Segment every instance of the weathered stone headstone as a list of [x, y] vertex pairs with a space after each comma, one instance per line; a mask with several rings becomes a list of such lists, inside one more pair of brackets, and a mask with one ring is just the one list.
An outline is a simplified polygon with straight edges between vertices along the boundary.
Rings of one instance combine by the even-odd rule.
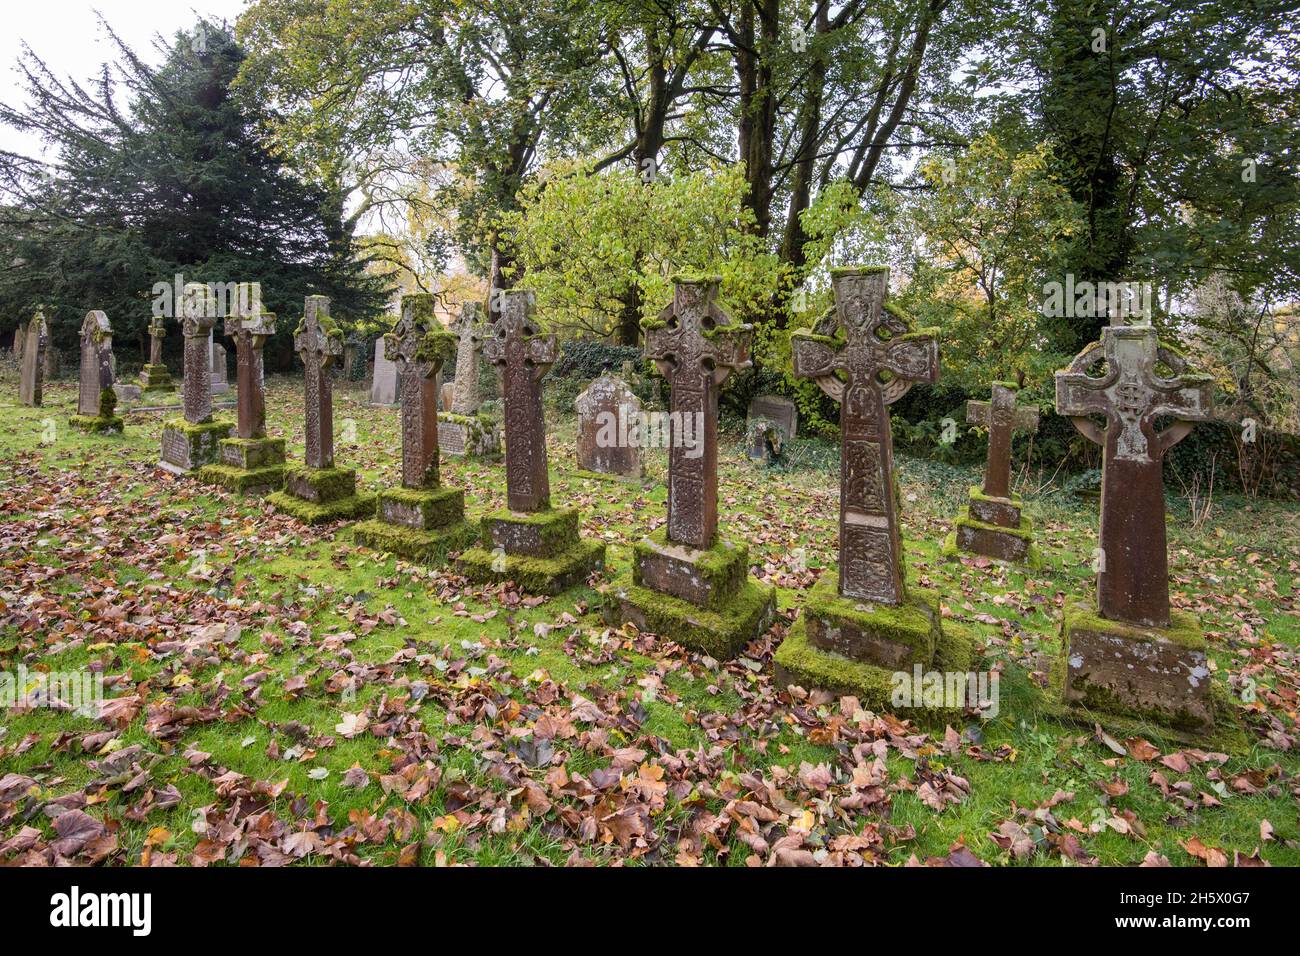
[[150, 339], [150, 362], [143, 367], [140, 377], [140, 385], [144, 391], [174, 391], [175, 387], [171, 374], [163, 360], [162, 344], [166, 334], [166, 325], [162, 316], [153, 316], [148, 328]]
[[80, 343], [80, 371], [77, 415], [70, 419], [71, 425], [84, 431], [100, 433], [123, 431], [123, 420], [115, 414], [117, 396], [113, 389], [115, 365], [112, 350], [112, 330], [106, 314], [98, 309], [87, 313], [81, 330]]
[[578, 418], [577, 455], [578, 467], [592, 473], [639, 479], [642, 474], [641, 443], [642, 403], [620, 378], [606, 373], [595, 380], [574, 400]]
[[942, 626], [937, 594], [906, 586], [888, 406], [903, 396], [915, 382], [935, 382], [939, 374], [938, 343], [934, 329], [912, 330], [904, 315], [887, 302], [889, 275], [888, 267], [839, 268], [831, 271], [835, 304], [810, 329], [792, 333], [794, 375], [812, 379], [841, 406], [841, 487], [838, 571], [826, 570], [807, 596], [804, 611], [775, 655], [777, 681], [784, 686], [819, 687], [836, 692], [855, 694], [870, 710], [890, 707], [888, 672], [922, 669], [964, 670], [970, 650]]
[[175, 474], [187, 474], [218, 461], [220, 440], [229, 436], [234, 423], [213, 416], [211, 358], [211, 333], [216, 321], [216, 305], [213, 291], [204, 283], [188, 283], [183, 290], [181, 324], [183, 344], [182, 414], [165, 419], [162, 433], [160, 467]]
[[227, 356], [225, 347], [221, 343], [213, 341], [213, 332], [209, 331], [209, 344], [211, 359], [211, 389], [213, 395], [225, 394], [229, 387], [228, 379]]
[[476, 581], [512, 581], [531, 593], [557, 593], [583, 580], [604, 564], [605, 543], [579, 537], [579, 512], [575, 509], [555, 509], [550, 506], [541, 382], [557, 353], [554, 335], [541, 335], [532, 315], [534, 300], [532, 291], [506, 290], [500, 294], [498, 318], [484, 347], [484, 355], [500, 369], [505, 383], [507, 509], [487, 514], [481, 521], [481, 544], [462, 553], [457, 564], [462, 573]]
[[12, 348], [12, 357], [16, 366], [21, 367], [23, 359], [26, 342], [28, 323], [20, 320], [15, 329]]
[[[486, 333], [481, 303], [471, 302], [462, 306], [461, 315], [454, 327], [457, 343], [454, 381], [450, 385], [451, 394], [449, 404], [445, 399], [443, 411], [439, 416], [439, 440], [444, 454], [468, 457], [485, 457], [499, 455], [501, 440], [498, 422], [490, 416], [480, 413], [481, 399], [479, 387], [479, 356]], [[444, 385], [444, 397], [448, 390]]]
[[440, 412], [450, 410], [454, 395], [454, 383], [450, 382], [440, 382], [439, 389], [439, 399], [438, 406]]
[[944, 545], [944, 553], [951, 557], [958, 551], [971, 552], [1002, 560], [1036, 562], [1033, 546], [1032, 522], [1022, 515], [1022, 499], [1010, 491], [1010, 458], [1013, 433], [1019, 431], [1037, 431], [1038, 409], [1016, 405], [1018, 386], [1010, 382], [993, 382], [990, 402], [967, 401], [967, 422], [986, 426], [989, 430], [986, 470], [983, 488], [970, 488], [968, 505], [956, 520], [954, 530]]
[[[1062, 625], [1063, 695], [1066, 702], [1093, 711], [1119, 711], [1187, 731], [1207, 731], [1216, 721], [1205, 644], [1198, 621], [1191, 614], [1171, 611], [1169, 602], [1165, 506], [1162, 466], [1166, 453], [1192, 430], [1194, 422], [1210, 420], [1213, 409], [1212, 376], [1190, 372], [1182, 354], [1160, 342], [1152, 326], [1113, 324], [1103, 329], [1101, 339], [1080, 352], [1066, 369], [1056, 372], [1056, 411], [1069, 416], [1079, 433], [1103, 447], [1100, 549], [1096, 557], [1098, 614], [1082, 604], [1066, 608]], [[1154, 425], [1161, 416], [1174, 421], [1160, 433]], [[1100, 376], [1088, 373], [1099, 361], [1105, 364]], [[1107, 423], [1100, 427], [1089, 415], [1103, 416]]]
[[464, 492], [440, 484], [437, 408], [438, 370], [455, 353], [456, 339], [437, 321], [432, 294], [403, 296], [401, 317], [387, 337], [387, 353], [396, 359], [401, 401], [402, 443], [402, 486], [383, 490], [379, 496], [377, 517], [354, 527], [354, 539], [360, 544], [416, 561], [434, 561], [473, 542], [476, 532], [464, 520]]
[[718, 658], [732, 657], [767, 628], [773, 615], [774, 589], [748, 576], [748, 548], [722, 539], [717, 532], [717, 428], [719, 388], [733, 370], [748, 367], [753, 326], [736, 323], [717, 300], [720, 281], [717, 277], [677, 277], [672, 302], [653, 320], [644, 321], [646, 353], [672, 388], [669, 429], [668, 523], [635, 545], [631, 578], [617, 581], [606, 602], [606, 615], [613, 621], [623, 621]]
[[303, 318], [295, 330], [294, 347], [305, 367], [305, 467], [286, 468], [284, 490], [273, 493], [266, 499], [277, 508], [307, 523], [317, 523], [372, 514], [375, 506], [374, 495], [357, 495], [355, 470], [336, 467], [334, 460], [331, 369], [342, 353], [342, 333], [330, 317], [328, 296], [306, 296]]
[[371, 396], [371, 405], [391, 406], [397, 403], [397, 376], [396, 365], [386, 353], [385, 336], [376, 339]]
[[20, 329], [23, 341], [22, 350], [20, 388], [20, 401], [25, 405], [32, 407], [41, 407], [43, 398], [44, 354], [49, 342], [48, 328], [43, 313], [39, 311], [32, 320]]
[[793, 402], [783, 397], [775, 395], [760, 395], [753, 399], [748, 407], [746, 427], [747, 456], [754, 460], [767, 462], [780, 455], [782, 447], [797, 435], [797, 409]]
[[263, 495], [283, 487], [285, 466], [285, 440], [266, 436], [263, 351], [266, 340], [276, 332], [276, 316], [272, 313], [260, 312], [260, 302], [252, 314], [232, 314], [225, 319], [225, 332], [235, 343], [237, 359], [237, 411], [236, 434], [219, 441], [219, 464], [204, 466], [201, 479], [243, 494]]

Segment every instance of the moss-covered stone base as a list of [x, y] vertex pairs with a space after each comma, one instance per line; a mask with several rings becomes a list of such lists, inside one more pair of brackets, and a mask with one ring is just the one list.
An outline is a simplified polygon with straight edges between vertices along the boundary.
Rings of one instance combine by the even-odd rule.
[[483, 547], [488, 550], [503, 549], [509, 554], [536, 557], [551, 557], [569, 551], [579, 539], [579, 512], [575, 509], [562, 509], [549, 508], [534, 512], [513, 512], [503, 509], [484, 516], [481, 522]]
[[1033, 524], [1028, 517], [1021, 516], [1017, 527], [1005, 527], [984, 522], [971, 517], [969, 509], [964, 509], [954, 523], [955, 527], [952, 533], [953, 553], [960, 552], [979, 554], [999, 560], [1018, 562], [1028, 562], [1033, 554]]
[[223, 439], [219, 442], [219, 459], [222, 464], [247, 470], [261, 469], [273, 466], [283, 466], [286, 460], [284, 439], [264, 437], [260, 438], [241, 438], [236, 436]]
[[199, 469], [198, 477], [200, 481], [222, 487], [229, 491], [250, 496], [262, 496], [283, 488], [285, 466], [281, 465], [274, 465], [253, 469], [248, 469], [222, 464], [206, 465]]
[[440, 486], [432, 488], [416, 489], [400, 487], [386, 489], [379, 494], [378, 520], [394, 525], [422, 531], [432, 531], [464, 523], [464, 493], [461, 489]]
[[773, 588], [747, 576], [726, 604], [717, 608], [705, 608], [677, 597], [637, 585], [628, 573], [614, 583], [605, 595], [605, 617], [614, 626], [628, 621], [640, 629], [678, 643], [691, 650], [720, 659], [728, 659], [737, 655], [747, 643], [761, 635], [771, 623], [775, 612], [775, 592]]
[[813, 646], [851, 659], [870, 662], [890, 670], [906, 669], [918, 664], [929, 667], [941, 634], [941, 620], [937, 595], [924, 589], [909, 587], [904, 602], [895, 607], [842, 596], [839, 592], [838, 567], [832, 566], [825, 571], [806, 595], [803, 613], [809, 640]]
[[539, 557], [523, 554], [509, 554], [503, 549], [490, 550], [481, 545], [463, 552], [455, 563], [459, 572], [472, 580], [480, 582], [497, 582], [512, 581], [525, 592], [537, 594], [557, 594], [584, 581], [595, 571], [603, 567], [606, 547], [603, 542], [577, 538], [568, 549], [549, 557]]
[[206, 465], [219, 463], [220, 439], [228, 438], [235, 425], [229, 419], [215, 418], [199, 423], [191, 423], [179, 415], [164, 420], [161, 441], [161, 454], [159, 467], [177, 474], [186, 474], [199, 469]]
[[268, 495], [266, 500], [276, 509], [309, 524], [315, 524], [366, 517], [375, 514], [377, 498], [373, 495], [355, 493], [355, 471], [339, 468], [315, 469], [304, 466], [290, 466], [285, 469], [284, 490]]
[[176, 386], [166, 365], [153, 365], [147, 364], [143, 366], [138, 380], [142, 390], [147, 391], [171, 392], [175, 390]]
[[1184, 733], [1206, 733], [1215, 723], [1206, 642], [1193, 615], [1172, 610], [1170, 628], [1140, 627], [1104, 619], [1089, 606], [1078, 604], [1065, 608], [1061, 631], [1061, 652], [1055, 662], [1062, 699], [1067, 705], [1153, 722]]
[[121, 434], [124, 430], [124, 420], [119, 416], [90, 416], [74, 415], [69, 418], [69, 424], [74, 428], [87, 433], [98, 434]]
[[447, 412], [438, 414], [438, 430], [440, 451], [444, 454], [462, 457], [492, 459], [500, 456], [501, 448], [500, 428], [496, 419], [482, 415], [463, 415]]
[[[806, 690], [817, 688], [839, 695], [855, 695], [863, 708], [875, 712], [889, 711], [922, 723], [946, 723], [961, 718], [965, 708], [928, 706], [923, 699], [906, 698], [908, 706], [898, 702], [896, 691], [901, 680], [911, 681], [914, 672], [886, 668], [823, 650], [813, 645], [807, 631], [807, 616], [801, 614], [776, 652], [774, 660], [775, 680], [782, 687], [798, 686]], [[947, 621], [942, 628], [928, 672], [946, 674], [969, 673], [977, 657], [977, 640], [970, 631], [958, 623]]]
[[430, 530], [425, 530], [389, 523], [379, 519], [370, 519], [353, 526], [354, 540], [360, 545], [376, 550], [393, 554], [412, 562], [430, 564], [442, 562], [449, 553], [464, 549], [476, 540], [479, 531], [464, 520]]
[[633, 548], [633, 581], [635, 585], [682, 599], [701, 607], [717, 610], [729, 604], [746, 578], [749, 563], [747, 547], [718, 538], [710, 549], [695, 549], [668, 540], [666, 525], [635, 544]]

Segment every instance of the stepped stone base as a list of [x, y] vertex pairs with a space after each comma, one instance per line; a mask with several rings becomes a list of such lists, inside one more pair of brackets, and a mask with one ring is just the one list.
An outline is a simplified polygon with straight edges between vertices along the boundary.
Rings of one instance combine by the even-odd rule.
[[140, 388], [144, 391], [174, 391], [176, 386], [168, 369], [165, 365], [155, 365], [145, 364], [142, 369], [139, 379]]
[[457, 489], [438, 487], [430, 489], [392, 488], [379, 493], [377, 518], [357, 524], [353, 531], [357, 543], [375, 550], [384, 551], [412, 561], [431, 563], [443, 559], [449, 552], [468, 547], [477, 537], [475, 529], [464, 520], [464, 491]]
[[90, 416], [74, 415], [69, 418], [70, 426], [84, 432], [94, 434], [121, 434], [124, 430], [124, 420], [119, 416], [114, 415], [106, 416]]
[[166, 420], [163, 424], [160, 467], [175, 474], [191, 474], [206, 465], [219, 463], [220, 440], [228, 438], [235, 425], [231, 421], [223, 419], [213, 419], [207, 422], [194, 424], [181, 417], [174, 417]]
[[357, 495], [355, 485], [355, 470], [339, 468], [315, 469], [303, 466], [285, 468], [284, 490], [268, 495], [266, 500], [277, 510], [290, 515], [305, 523], [312, 524], [369, 516], [375, 512], [376, 500], [374, 495]]
[[285, 443], [283, 439], [264, 438], [248, 439], [233, 437], [219, 441], [219, 463], [200, 468], [200, 479], [238, 493], [252, 495], [264, 495], [283, 488], [285, 468]]
[[1018, 497], [1001, 498], [984, 495], [978, 487], [971, 487], [968, 506], [955, 521], [955, 528], [945, 541], [943, 551], [945, 556], [953, 560], [959, 552], [978, 554], [1004, 561], [1024, 562], [1036, 567], [1041, 561], [1033, 542], [1033, 523], [1022, 515], [1022, 500]]
[[604, 567], [605, 543], [581, 538], [578, 532], [578, 512], [574, 509], [548, 509], [533, 513], [516, 513], [505, 510], [492, 513], [482, 519], [479, 545], [462, 553], [457, 561], [457, 570], [472, 580], [483, 582], [512, 581], [525, 591], [540, 594], [556, 594], [584, 581], [595, 571]]
[[1054, 681], [1060, 684], [1062, 700], [1071, 707], [1129, 718], [1143, 719], [1181, 732], [1208, 733], [1215, 725], [1215, 710], [1206, 644], [1198, 622], [1191, 614], [1172, 610], [1170, 628], [1138, 627], [1102, 618], [1087, 605], [1077, 604], [1066, 608], [1061, 627], [1061, 654], [1055, 662]]
[[663, 527], [634, 546], [632, 574], [617, 581], [606, 595], [605, 614], [610, 623], [630, 622], [639, 629], [654, 633], [690, 649], [722, 659], [736, 656], [748, 642], [760, 636], [771, 624], [775, 611], [775, 589], [748, 576], [748, 548], [719, 539], [711, 549], [696, 550], [668, 540]]

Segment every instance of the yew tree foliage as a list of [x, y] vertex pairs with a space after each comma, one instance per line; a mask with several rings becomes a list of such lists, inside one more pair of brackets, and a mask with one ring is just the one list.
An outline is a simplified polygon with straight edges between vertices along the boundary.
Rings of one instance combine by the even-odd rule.
[[[364, 275], [332, 195], [292, 175], [275, 154], [262, 129], [263, 116], [230, 94], [243, 55], [228, 32], [205, 23], [162, 49], [161, 66], [152, 66], [113, 36], [119, 56], [117, 68], [105, 67], [92, 85], [59, 79], [32, 53], [22, 63], [30, 106], [0, 105], [0, 122], [38, 135], [47, 147], [44, 158], [0, 154], [0, 183], [10, 198], [0, 213], [0, 311], [10, 323], [44, 307], [58, 347], [72, 348], [86, 310], [103, 309], [113, 324], [118, 352], [147, 351], [147, 333], [156, 282], [172, 284], [177, 273], [187, 281], [260, 283], [265, 307], [289, 318], [300, 313], [305, 294], [331, 295], [336, 315], [364, 317], [379, 309], [386, 291]], [[291, 334], [286, 330], [267, 349], [272, 367], [289, 361]]]

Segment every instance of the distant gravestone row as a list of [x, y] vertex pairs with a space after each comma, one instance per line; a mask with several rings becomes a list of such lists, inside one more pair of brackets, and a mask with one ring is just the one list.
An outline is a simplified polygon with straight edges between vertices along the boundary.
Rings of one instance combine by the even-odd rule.
[[[212, 417], [213, 325], [202, 288], [186, 289], [183, 414], [164, 423], [160, 465], [246, 493], [265, 493], [273, 507], [309, 523], [374, 515], [354, 528], [359, 544], [427, 563], [454, 558], [461, 574], [480, 582], [513, 581], [528, 592], [553, 594], [586, 580], [604, 566], [606, 546], [581, 535], [579, 511], [551, 503], [541, 382], [557, 353], [555, 337], [540, 331], [531, 291], [505, 290], [490, 325], [470, 306], [450, 332], [435, 319], [431, 295], [405, 296], [397, 324], [377, 344], [374, 400], [387, 397], [384, 362], [392, 362], [392, 396], [401, 406], [402, 482], [373, 496], [357, 493], [355, 472], [334, 461], [331, 374], [344, 346], [325, 297], [308, 296], [293, 341], [305, 371], [305, 463], [286, 466], [283, 441], [266, 436], [261, 352], [276, 317], [258, 312], [230, 317], [225, 328], [238, 353], [238, 415], [235, 424]], [[1153, 721], [1192, 735], [1211, 732], [1217, 721], [1204, 638], [1194, 617], [1170, 610], [1162, 463], [1170, 448], [1212, 412], [1211, 379], [1188, 371], [1185, 358], [1160, 342], [1151, 326], [1112, 325], [1056, 376], [1057, 409], [1103, 449], [1102, 511], [1096, 608], [1073, 602], [1066, 607], [1052, 681], [1062, 713]], [[809, 328], [792, 333], [793, 374], [814, 382], [840, 405], [841, 477], [838, 562], [817, 580], [773, 660], [778, 684], [853, 694], [864, 707], [889, 709], [891, 678], [902, 671], [966, 673], [975, 655], [973, 634], [940, 614], [938, 595], [909, 579], [904, 558], [888, 408], [914, 384], [939, 379], [939, 348], [934, 329], [914, 329], [888, 298], [889, 271], [883, 268], [837, 268], [832, 274], [834, 305]], [[670, 386], [667, 521], [634, 545], [631, 570], [615, 578], [603, 601], [605, 617], [718, 657], [733, 656], [766, 631], [775, 614], [774, 589], [751, 576], [748, 548], [728, 540], [719, 527], [717, 421], [719, 388], [734, 370], [747, 368], [753, 328], [736, 322], [719, 300], [717, 277], [678, 277], [671, 304], [644, 325], [647, 355]], [[1038, 411], [1017, 405], [1015, 385], [999, 381], [986, 402], [969, 402], [967, 420], [989, 430], [983, 486], [973, 488], [945, 548], [1010, 561], [1035, 561], [1030, 524], [1009, 480], [1012, 436], [1037, 429]], [[476, 531], [465, 521], [464, 492], [441, 482], [439, 458], [477, 410], [479, 350], [503, 381], [506, 507], [483, 516]], [[627, 438], [644, 422], [640, 403], [620, 379], [604, 374], [578, 397], [580, 469], [635, 478], [641, 473], [640, 446]], [[82, 327], [77, 425], [93, 432], [121, 431], [114, 409], [112, 332], [103, 312], [89, 312]], [[761, 396], [750, 405], [750, 422], [764, 422], [763, 458], [773, 453], [769, 429], [788, 442], [798, 425], [793, 406], [776, 396]], [[46, 327], [39, 313], [24, 331], [23, 402], [38, 405]], [[457, 376], [445, 398], [438, 376], [454, 355]], [[1157, 418], [1174, 422], [1158, 433]]]

